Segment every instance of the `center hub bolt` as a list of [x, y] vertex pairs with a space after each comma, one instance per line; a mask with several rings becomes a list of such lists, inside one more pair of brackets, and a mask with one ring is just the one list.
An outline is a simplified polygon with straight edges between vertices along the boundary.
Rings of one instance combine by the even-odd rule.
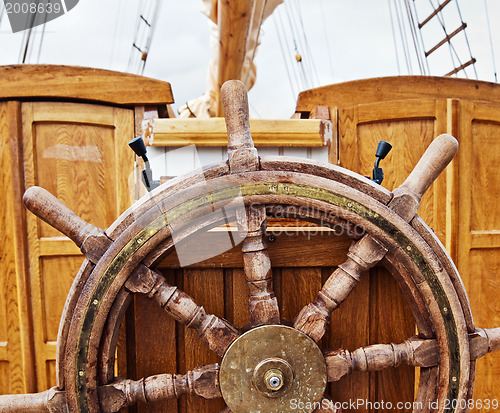
[[282, 372], [278, 369], [270, 369], [265, 373], [264, 378], [265, 383], [267, 388], [272, 391], [277, 391], [281, 389], [283, 387], [284, 383], [284, 377]]

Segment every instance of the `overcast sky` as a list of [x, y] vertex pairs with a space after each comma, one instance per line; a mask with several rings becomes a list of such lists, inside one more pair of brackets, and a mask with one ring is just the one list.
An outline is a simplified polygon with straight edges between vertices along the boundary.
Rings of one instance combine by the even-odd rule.
[[[285, 0], [288, 4], [279, 6], [276, 12], [263, 25], [261, 38], [262, 44], [256, 55], [257, 83], [249, 93], [252, 117], [287, 118], [292, 115], [298, 91], [304, 88], [364, 78], [395, 75], [420, 74], [409, 31], [407, 35], [412, 62], [411, 71], [405, 61], [398, 21], [395, 16], [395, 1], [404, 8], [404, 0]], [[80, 0], [79, 4], [65, 15], [47, 24], [42, 49], [35, 48], [30, 57], [29, 63], [45, 63], [79, 65], [126, 71], [134, 40], [141, 0]], [[196, 0], [173, 1], [163, 0], [144, 75], [171, 82], [177, 108], [204, 92], [209, 54], [209, 21], [200, 11], [200, 2]], [[484, 0], [458, 0], [463, 20], [468, 24], [467, 33], [472, 54], [477, 60], [476, 69], [480, 80], [494, 81], [494, 72]], [[0, 23], [0, 65], [18, 63], [23, 41], [23, 33], [12, 34], [5, 13]], [[494, 51], [498, 66], [500, 57], [500, 1], [487, 0], [490, 18]], [[442, 75], [453, 69], [449, 47], [445, 46], [429, 58], [429, 66], [431, 75]], [[423, 28], [423, 40], [427, 50], [444, 37], [443, 29], [436, 20]], [[454, 1], [446, 8], [445, 25], [449, 34], [461, 24]], [[456, 36], [456, 48], [462, 63], [470, 59], [465, 39], [461, 34]], [[428, 15], [430, 0], [415, 0], [420, 22]], [[295, 48], [296, 43], [303, 60], [301, 64], [294, 62]], [[290, 62], [285, 66], [280, 41]], [[396, 34], [397, 54], [394, 42], [393, 26]], [[278, 30], [288, 32], [278, 37]], [[301, 67], [305, 68], [306, 82]], [[290, 25], [296, 29], [291, 34]], [[474, 71], [470, 71], [470, 76], [475, 77]]]

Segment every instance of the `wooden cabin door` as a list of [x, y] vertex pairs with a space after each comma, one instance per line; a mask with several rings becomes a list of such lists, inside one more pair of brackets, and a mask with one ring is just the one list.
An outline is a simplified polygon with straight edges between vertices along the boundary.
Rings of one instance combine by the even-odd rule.
[[[456, 201], [457, 255], [456, 262], [468, 294], [475, 324], [479, 327], [489, 328], [500, 324], [500, 302], [498, 292], [500, 288], [500, 146], [500, 105], [496, 104], [457, 100], [453, 102], [459, 121], [456, 126], [461, 145], [454, 171], [455, 187], [453, 197]], [[492, 354], [477, 362], [476, 382], [474, 400], [491, 400], [498, 399], [498, 377], [500, 377], [500, 355]], [[484, 409], [475, 411], [488, 411]]]
[[[434, 137], [442, 133], [449, 133], [458, 138], [460, 146], [457, 156], [424, 196], [418, 213], [433, 229], [447, 249], [458, 268], [468, 294], [475, 324], [483, 328], [490, 328], [500, 323], [500, 310], [497, 292], [500, 286], [498, 274], [500, 270], [500, 207], [498, 201], [500, 194], [500, 173], [497, 167], [500, 162], [500, 105], [456, 99], [412, 99], [359, 105], [339, 110], [339, 159], [342, 166], [368, 176], [373, 168], [375, 149], [379, 140], [385, 140], [393, 144], [392, 152], [381, 163], [385, 176], [383, 185], [391, 190], [402, 183]], [[474, 400], [492, 400], [498, 397], [496, 376], [500, 375], [500, 358], [496, 355], [490, 355], [477, 363], [476, 382]], [[399, 294], [378, 295], [373, 290], [370, 294], [370, 307], [391, 318], [391, 326], [403, 308], [398, 304]], [[388, 400], [394, 386], [403, 386], [393, 373], [382, 372], [374, 374], [380, 378], [370, 385], [370, 391], [376, 392], [378, 400]], [[393, 332], [376, 329], [375, 333], [369, 333], [374, 342], [391, 342]], [[404, 328], [411, 332], [411, 324], [403, 324]], [[411, 383], [408, 381], [405, 392], [411, 391]], [[487, 411], [478, 409], [470, 411]], [[404, 380], [410, 379], [410, 374]]]
[[[402, 184], [434, 138], [440, 134], [446, 132], [447, 104], [446, 99], [417, 99], [400, 101], [379, 102], [340, 109], [338, 115], [339, 159], [341, 166], [364, 175], [371, 175], [375, 160], [375, 153], [378, 141], [385, 140], [393, 145], [393, 149], [380, 165], [384, 171], [383, 186], [391, 190]], [[415, 326], [412, 314], [392, 276], [383, 268], [371, 269], [365, 291], [355, 290], [360, 296], [358, 302], [366, 304], [351, 309], [352, 315], [364, 310], [368, 321], [366, 330], [353, 332], [347, 348], [354, 348], [368, 344], [397, 342], [415, 334]], [[344, 400], [361, 398], [395, 403], [413, 400], [415, 382], [414, 369], [401, 366], [396, 369], [391, 369], [371, 373], [369, 378], [346, 378], [350, 385], [341, 387], [335, 397]], [[417, 212], [435, 231], [443, 243], [447, 242], [446, 223], [447, 210], [443, 201], [446, 196], [446, 177], [444, 172], [426, 193]]]
[[[107, 228], [131, 203], [127, 181], [133, 172], [134, 158], [126, 143], [133, 137], [133, 110], [97, 105], [54, 102], [22, 102], [22, 135], [24, 155], [24, 175], [26, 188], [36, 185], [43, 187], [56, 196], [84, 220], [102, 228]], [[55, 385], [56, 342], [60, 316], [71, 284], [83, 261], [83, 256], [73, 242], [32, 214], [27, 213], [29, 268], [30, 274], [37, 385], [39, 390], [45, 390]]]

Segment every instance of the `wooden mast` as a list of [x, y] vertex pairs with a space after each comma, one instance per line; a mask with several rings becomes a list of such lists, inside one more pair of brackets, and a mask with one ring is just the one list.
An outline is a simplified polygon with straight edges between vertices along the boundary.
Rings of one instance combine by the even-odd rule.
[[224, 1], [218, 0], [218, 7], [219, 45], [218, 70], [217, 107], [217, 116], [223, 116], [220, 95], [220, 89], [225, 81], [234, 79], [241, 80], [243, 65], [244, 67], [245, 57], [247, 50], [247, 40], [251, 25], [253, 16], [262, 14], [261, 10], [266, 3], [262, 0], [234, 1]]

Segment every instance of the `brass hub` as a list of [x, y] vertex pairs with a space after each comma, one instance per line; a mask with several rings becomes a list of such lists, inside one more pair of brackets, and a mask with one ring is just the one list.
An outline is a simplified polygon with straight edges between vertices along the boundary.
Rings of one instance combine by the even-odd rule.
[[311, 410], [300, 410], [304, 412], [312, 412], [319, 404], [323, 396], [327, 381], [326, 366], [322, 352], [313, 340], [298, 330], [282, 325], [266, 325], [249, 330], [232, 343], [226, 352], [222, 361], [219, 374], [221, 392], [226, 403], [233, 413], [243, 413], [259, 411], [268, 413], [290, 411], [299, 403], [303, 406], [311, 406]]

